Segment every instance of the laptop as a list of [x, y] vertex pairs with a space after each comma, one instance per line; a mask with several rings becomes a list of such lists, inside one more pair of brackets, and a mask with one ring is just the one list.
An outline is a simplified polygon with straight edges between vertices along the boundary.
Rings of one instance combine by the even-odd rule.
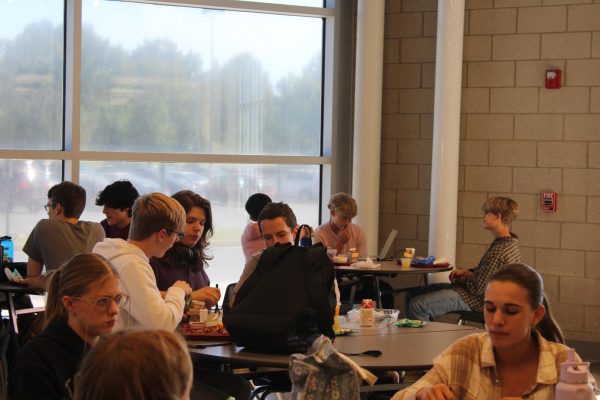
[[384, 261], [390, 248], [391, 247], [398, 232], [396, 229], [392, 229], [390, 233], [379, 254], [376, 259], [378, 261]]

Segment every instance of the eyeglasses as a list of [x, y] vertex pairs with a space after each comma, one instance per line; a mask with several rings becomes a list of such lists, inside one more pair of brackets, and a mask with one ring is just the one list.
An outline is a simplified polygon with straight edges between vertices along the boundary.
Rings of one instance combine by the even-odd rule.
[[111, 307], [113, 302], [120, 308], [126, 305], [129, 299], [128, 295], [124, 293], [120, 293], [114, 297], [106, 296], [100, 297], [95, 300], [94, 301], [72, 296], [72, 298], [81, 301], [94, 305], [98, 309], [103, 310], [107, 310]]
[[47, 203], [49, 204], [45, 204], [44, 207], [45, 211], [48, 212], [48, 210], [54, 207], [53, 204]]
[[182, 240], [185, 236], [185, 234], [184, 233], [173, 230], [166, 228], [165, 229], [166, 231], [177, 235], [177, 240]]

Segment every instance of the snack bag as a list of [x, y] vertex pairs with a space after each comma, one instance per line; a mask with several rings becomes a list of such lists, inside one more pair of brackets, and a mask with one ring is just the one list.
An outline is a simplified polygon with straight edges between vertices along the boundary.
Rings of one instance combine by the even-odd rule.
[[426, 325], [426, 321], [416, 320], [412, 320], [404, 318], [395, 322], [394, 325], [398, 327], [415, 327], [417, 328], [422, 327]]

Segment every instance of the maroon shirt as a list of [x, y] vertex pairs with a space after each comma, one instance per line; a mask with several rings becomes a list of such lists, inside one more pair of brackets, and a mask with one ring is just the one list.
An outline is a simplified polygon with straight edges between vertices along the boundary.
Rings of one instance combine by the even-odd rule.
[[119, 228], [113, 225], [109, 225], [107, 219], [103, 219], [100, 223], [104, 229], [106, 238], [120, 238], [127, 241], [130, 227], [130, 224], [123, 228]]
[[153, 258], [149, 261], [154, 272], [158, 289], [165, 292], [176, 281], [181, 280], [187, 282], [194, 291], [205, 287], [210, 286], [210, 281], [204, 269], [202, 260], [198, 257], [198, 260], [190, 260], [188, 256], [188, 249], [183, 245], [176, 243], [161, 259]]

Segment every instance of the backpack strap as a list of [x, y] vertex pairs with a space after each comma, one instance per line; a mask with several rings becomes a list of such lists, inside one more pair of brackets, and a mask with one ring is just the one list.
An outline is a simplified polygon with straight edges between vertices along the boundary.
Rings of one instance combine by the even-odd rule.
[[308, 236], [312, 236], [313, 231], [311, 227], [307, 224], [301, 224], [296, 231], [296, 234], [294, 240], [294, 244], [295, 246], [299, 246], [300, 242], [300, 237], [302, 233], [303, 229], [304, 230], [310, 235]]
[[335, 276], [333, 266], [323, 246], [312, 246], [307, 248], [305, 253], [304, 274], [305, 284], [309, 303], [314, 310], [317, 311], [319, 330], [324, 334], [332, 339], [336, 336], [333, 330], [333, 323], [335, 308], [335, 298], [332, 293], [333, 283]]

